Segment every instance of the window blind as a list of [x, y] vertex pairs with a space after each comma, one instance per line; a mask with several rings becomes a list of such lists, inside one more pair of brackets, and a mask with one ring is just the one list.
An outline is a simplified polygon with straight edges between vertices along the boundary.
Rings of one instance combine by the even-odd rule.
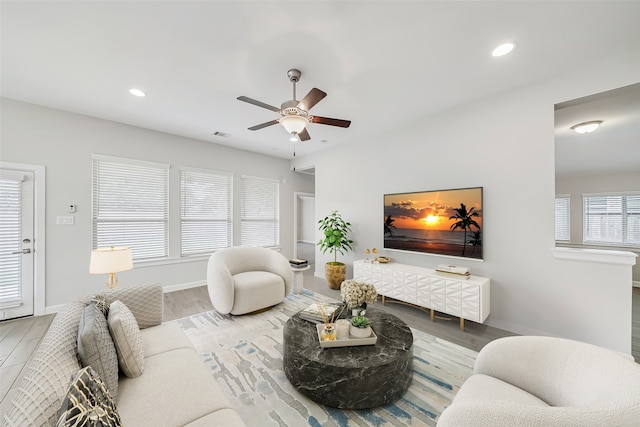
[[555, 199], [555, 240], [567, 242], [570, 241], [570, 195], [557, 195]]
[[640, 247], [640, 194], [625, 194], [591, 195], [583, 195], [584, 219], [583, 242], [589, 244], [636, 247]]
[[168, 257], [168, 187], [169, 165], [133, 160], [93, 156], [93, 247], [126, 246], [131, 247], [134, 260], [139, 260]]
[[0, 304], [22, 301], [21, 276], [21, 254], [14, 253], [22, 250], [22, 182], [24, 178], [20, 173], [1, 173], [0, 178], [0, 294]]
[[229, 173], [183, 169], [181, 173], [181, 256], [199, 255], [209, 253], [219, 249], [232, 246], [232, 185], [233, 175]]
[[257, 246], [270, 247], [279, 245], [279, 181], [271, 179], [247, 176], [241, 176], [241, 246]]

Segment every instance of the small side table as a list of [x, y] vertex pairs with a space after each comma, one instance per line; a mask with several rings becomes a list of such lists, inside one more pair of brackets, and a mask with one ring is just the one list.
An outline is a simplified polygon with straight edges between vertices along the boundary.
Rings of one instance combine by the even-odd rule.
[[292, 267], [293, 275], [293, 293], [300, 294], [304, 288], [303, 281], [304, 279], [303, 272], [311, 268], [307, 265], [303, 267]]

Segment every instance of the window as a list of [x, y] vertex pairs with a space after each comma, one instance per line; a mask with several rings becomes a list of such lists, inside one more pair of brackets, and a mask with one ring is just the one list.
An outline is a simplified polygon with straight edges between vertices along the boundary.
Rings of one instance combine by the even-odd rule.
[[0, 267], [0, 305], [22, 301], [21, 276], [21, 251], [23, 247], [22, 240], [22, 198], [23, 174], [3, 170], [0, 176]]
[[271, 179], [246, 176], [241, 176], [241, 246], [257, 246], [270, 247], [279, 245], [279, 181]]
[[583, 195], [584, 209], [584, 223], [583, 242], [589, 244], [621, 246], [626, 247], [640, 247], [640, 193], [624, 193], [626, 194]]
[[170, 165], [93, 155], [93, 247], [126, 246], [132, 247], [133, 260], [142, 260], [168, 257], [168, 188], [169, 166]]
[[562, 242], [570, 242], [570, 195], [556, 195], [555, 202], [555, 240]]
[[229, 173], [188, 169], [184, 168], [181, 173], [181, 256], [198, 255], [210, 253], [214, 250], [232, 246], [232, 185], [233, 175]]

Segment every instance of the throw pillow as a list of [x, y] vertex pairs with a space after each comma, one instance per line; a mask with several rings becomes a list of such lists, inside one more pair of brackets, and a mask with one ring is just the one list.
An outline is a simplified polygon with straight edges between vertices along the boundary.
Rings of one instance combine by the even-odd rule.
[[119, 373], [117, 352], [111, 337], [105, 316], [97, 306], [92, 303], [85, 307], [79, 323], [78, 340], [78, 354], [83, 367], [91, 366], [106, 383], [112, 397], [116, 400], [117, 396]]
[[109, 427], [118, 427], [122, 424], [113, 399], [106, 385], [94, 370], [89, 366], [80, 370], [73, 378], [59, 412], [56, 427], [73, 427], [77, 426], [96, 427], [102, 426]]
[[116, 349], [120, 368], [127, 377], [134, 378], [142, 375], [144, 368], [144, 358], [139, 326], [132, 313], [125, 304], [116, 299], [110, 306], [108, 318], [108, 324]]

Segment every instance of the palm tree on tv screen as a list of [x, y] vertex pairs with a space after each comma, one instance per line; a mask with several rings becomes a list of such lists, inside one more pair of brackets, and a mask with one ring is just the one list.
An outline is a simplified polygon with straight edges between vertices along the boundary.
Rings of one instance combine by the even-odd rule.
[[464, 256], [467, 242], [467, 231], [471, 231], [471, 227], [475, 227], [480, 231], [480, 227], [478, 223], [472, 218], [479, 217], [479, 215], [472, 206], [468, 211], [465, 204], [461, 203], [460, 208], [456, 208], [452, 209], [456, 212], [456, 215], [450, 216], [449, 219], [454, 219], [459, 220], [452, 224], [450, 228], [452, 232], [458, 229], [463, 229], [465, 234], [464, 235], [464, 241], [462, 253], [462, 256]]
[[393, 231], [396, 227], [393, 223], [395, 220], [390, 216], [392, 215], [388, 215], [385, 220], [384, 223], [384, 235], [389, 234], [392, 238], [393, 234], [394, 236]]
[[476, 248], [482, 245], [481, 235], [481, 231], [473, 231], [470, 239], [467, 243], [472, 245], [473, 249], [470, 255], [472, 257], [474, 253]]

